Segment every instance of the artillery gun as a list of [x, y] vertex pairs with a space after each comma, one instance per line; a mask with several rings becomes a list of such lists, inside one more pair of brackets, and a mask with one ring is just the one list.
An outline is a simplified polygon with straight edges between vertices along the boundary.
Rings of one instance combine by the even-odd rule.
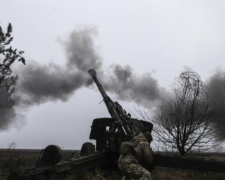
[[[118, 151], [120, 146], [123, 141], [128, 141], [139, 133], [143, 133], [147, 131], [151, 132], [153, 128], [153, 124], [149, 122], [132, 118], [130, 114], [125, 111], [118, 102], [113, 102], [107, 94], [98, 79], [95, 70], [90, 69], [89, 72], [96, 84], [102, 96], [111, 118], [98, 118], [93, 120], [89, 139], [96, 140], [96, 149], [93, 150], [93, 145], [84, 143], [82, 147], [83, 153], [81, 157], [77, 158], [72, 158], [64, 161], [60, 161], [61, 157], [60, 152], [60, 147], [51, 145], [46, 148], [45, 149], [42, 154], [43, 155], [39, 165], [35, 167], [32, 167], [20, 170], [16, 170], [8, 176], [8, 180], [28, 180], [39, 179], [39, 176], [66, 173], [77, 172], [82, 170], [86, 170], [97, 167], [100, 167], [104, 169], [117, 169], [117, 160], [119, 155]], [[213, 162], [200, 159], [181, 158], [179, 157], [169, 156], [168, 154], [154, 153], [153, 155], [154, 161], [154, 165], [159, 166], [178, 168], [201, 170], [206, 171], [225, 172], [225, 163], [221, 162]]]
[[97, 77], [97, 74], [94, 69], [90, 69], [88, 72], [92, 77], [98, 88], [103, 98], [103, 100], [107, 108], [109, 113], [111, 116], [111, 118], [107, 118], [97, 119], [93, 120], [92, 127], [89, 139], [95, 139], [96, 141], [96, 147], [97, 151], [108, 150], [112, 152], [118, 152], [120, 146], [123, 141], [128, 141], [132, 139], [132, 138], [140, 133], [144, 133], [147, 131], [151, 132], [153, 128], [153, 124], [149, 122], [132, 118], [131, 117], [130, 113], [127, 113], [118, 102], [113, 102], [109, 96], [108, 96], [103, 87], [99, 81]]
[[[102, 96], [111, 118], [102, 118], [94, 119], [92, 123], [89, 139], [96, 140], [96, 148], [93, 152], [93, 147], [92, 145], [84, 143], [82, 147], [81, 155], [84, 156], [77, 158], [72, 158], [68, 160], [60, 162], [61, 156], [60, 152], [61, 150], [58, 146], [52, 145], [46, 147], [42, 153], [42, 157], [36, 167], [27, 168], [20, 170], [16, 170], [8, 176], [8, 180], [17, 179], [22, 180], [29, 179], [36, 179], [40, 176], [44, 174], [46, 175], [57, 174], [73, 171], [74, 172], [89, 169], [95, 167], [100, 167], [108, 169], [117, 169], [117, 161], [119, 154], [119, 147], [123, 141], [127, 141], [142, 132], [146, 132], [147, 131], [151, 132], [153, 127], [152, 123], [142, 120], [131, 118], [131, 115], [124, 110], [118, 102], [113, 102], [107, 94], [98, 79], [96, 73], [94, 69], [91, 69], [88, 71], [91, 76], [96, 84]], [[92, 150], [89, 152], [88, 148]]]

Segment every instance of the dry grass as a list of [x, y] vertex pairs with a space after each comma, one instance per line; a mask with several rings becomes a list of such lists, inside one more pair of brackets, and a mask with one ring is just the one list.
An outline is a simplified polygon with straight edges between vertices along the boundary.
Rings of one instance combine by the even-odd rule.
[[154, 180], [224, 180], [225, 178], [225, 173], [221, 173], [209, 172], [201, 171], [187, 170], [170, 168], [160, 167], [156, 167], [152, 173], [153, 177]]
[[3, 172], [9, 172], [13, 170], [13, 169], [17, 169], [17, 168], [33, 166], [35, 165], [39, 157], [36, 155], [30, 154], [32, 155], [20, 156], [17, 157], [13, 156], [4, 156], [0, 157], [0, 173]]
[[[225, 178], [225, 173], [217, 173], [213, 172], [197, 171], [189, 170], [177, 169], [161, 167], [155, 167], [155, 168], [151, 174], [152, 174], [153, 180], [224, 180]], [[81, 180], [118, 180], [122, 179], [122, 174], [118, 171], [105, 172], [105, 171], [98, 170], [96, 171], [85, 171], [77, 173], [62, 177], [55, 177], [51, 179], [54, 180]]]
[[[187, 170], [170, 168], [160, 167], [156, 167], [152, 172], [153, 180], [225, 180], [225, 173], [220, 173], [200, 171]], [[39, 157], [39, 153], [30, 153], [26, 154], [23, 154], [15, 156], [0, 156], [0, 180], [4, 180], [7, 179], [7, 175], [14, 169], [22, 168], [24, 167], [35, 166]], [[91, 171], [85, 171], [73, 173], [74, 172], [63, 174], [57, 175], [53, 175], [48, 177], [42, 178], [48, 180], [84, 180], [117, 180], [122, 179], [122, 174], [118, 171], [104, 171], [97, 169]], [[77, 153], [72, 152], [64, 154], [64, 159], [68, 158], [77, 156]]]

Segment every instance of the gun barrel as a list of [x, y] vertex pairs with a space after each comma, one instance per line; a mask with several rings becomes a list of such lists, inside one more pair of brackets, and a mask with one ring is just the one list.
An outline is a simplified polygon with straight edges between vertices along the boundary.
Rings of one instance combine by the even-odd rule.
[[[97, 77], [97, 74], [95, 70], [94, 69], [90, 69], [88, 72], [92, 77], [96, 84], [102, 96], [109, 113], [113, 119], [117, 120], [115, 121], [121, 125], [117, 127], [123, 132], [123, 134], [132, 136], [135, 135], [139, 134], [141, 131], [139, 127], [134, 124], [130, 118], [130, 114], [129, 116], [123, 108], [122, 108], [118, 102], [113, 102], [110, 98], [106, 93], [103, 87], [99, 81]], [[115, 129], [116, 128], [112, 127], [113, 131], [115, 131]]]
[[[125, 134], [127, 134], [127, 130], [125, 130], [122, 124], [123, 124], [122, 120], [121, 120], [120, 116], [117, 111], [115, 104], [111, 99], [106, 93], [103, 87], [99, 81], [97, 77], [97, 74], [95, 70], [93, 69], [89, 69], [88, 73], [91, 75], [97, 86], [102, 96], [109, 113], [111, 116], [113, 118], [119, 123], [122, 125], [119, 127], [121, 131]], [[115, 127], [113, 125], [112, 130], [115, 131]]]
[[95, 70], [93, 69], [89, 69], [88, 73], [91, 75], [97, 86], [100, 92], [103, 97], [104, 100], [108, 99], [109, 97], [105, 91], [103, 87], [99, 81], [97, 77], [97, 74]]

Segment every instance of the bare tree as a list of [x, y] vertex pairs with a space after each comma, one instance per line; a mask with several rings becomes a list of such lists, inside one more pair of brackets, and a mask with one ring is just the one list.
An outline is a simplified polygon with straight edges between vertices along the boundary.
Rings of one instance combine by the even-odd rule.
[[157, 111], [155, 116], [154, 123], [154, 127], [157, 138], [163, 145], [164, 148], [174, 151], [178, 151], [181, 156], [183, 156], [195, 151], [203, 151], [209, 149], [214, 143], [215, 138], [213, 129], [210, 122], [212, 115], [209, 104], [209, 100], [206, 86], [204, 85], [199, 76], [199, 75], [193, 72], [188, 71], [180, 74], [180, 75], [176, 82], [174, 91], [167, 100], [165, 100]]

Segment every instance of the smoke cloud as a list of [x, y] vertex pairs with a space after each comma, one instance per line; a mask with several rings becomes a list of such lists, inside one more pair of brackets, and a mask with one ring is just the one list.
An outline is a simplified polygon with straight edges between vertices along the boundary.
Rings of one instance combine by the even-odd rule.
[[19, 83], [17, 87], [16, 95], [15, 99], [18, 105], [23, 105], [27, 106], [36, 105], [49, 101], [59, 100], [66, 101], [73, 92], [83, 86], [87, 81], [84, 76], [76, 71], [73, 71], [64, 67], [60, 68], [53, 64], [46, 66], [41, 65], [36, 63], [31, 64], [26, 67], [26, 70], [21, 73]]
[[225, 140], [225, 72], [221, 71], [219, 71], [214, 74], [214, 75], [210, 77], [208, 84], [210, 96], [210, 100], [211, 102], [212, 108], [214, 115], [213, 121], [216, 129], [216, 133], [217, 131], [219, 135], [219, 137], [221, 140]]
[[15, 124], [15, 120], [19, 118], [21, 109], [28, 108], [34, 105], [39, 105], [46, 102], [51, 101], [55, 101], [59, 100], [63, 101], [67, 101], [71, 95], [73, 95], [76, 90], [86, 86], [89, 86], [92, 82], [87, 72], [89, 68], [99, 69], [102, 63], [100, 57], [95, 49], [94, 44], [93, 37], [97, 32], [93, 29], [85, 29], [81, 30], [72, 32], [68, 38], [68, 41], [62, 42], [64, 48], [67, 55], [67, 58], [64, 66], [51, 63], [47, 65], [42, 65], [32, 60], [27, 60], [27, 64], [25, 67], [15, 70], [14, 72], [19, 75], [19, 79], [17, 82], [16, 90], [12, 97], [15, 101], [15, 105], [10, 108], [0, 108], [0, 129], [3, 130], [7, 129], [13, 124]]
[[113, 93], [118, 96], [118, 101], [124, 100], [127, 101], [131, 101], [148, 108], [153, 106], [157, 102], [158, 102], [161, 96], [161, 89], [158, 84], [156, 79], [151, 76], [151, 74], [145, 74], [141, 76], [137, 76], [133, 71], [131, 67], [127, 66], [114, 65], [110, 66], [107, 72], [102, 70], [102, 60], [96, 49], [94, 42], [94, 37], [96, 34], [96, 30], [92, 28], [71, 32], [67, 41], [60, 41], [65, 49], [67, 59], [64, 65], [59, 65], [52, 63], [45, 65], [40, 64], [37, 62], [27, 60], [27, 64], [22, 70], [20, 69], [15, 72], [19, 75], [19, 78], [14, 95], [15, 105], [11, 110], [0, 110], [4, 113], [0, 114], [1, 121], [0, 124], [0, 129], [7, 129], [16, 117], [18, 112], [16, 112], [17, 110], [24, 109], [50, 101], [67, 101], [79, 88], [88, 87], [94, 82], [88, 73], [89, 68], [93, 68], [97, 71], [100, 80], [107, 91], [108, 92]]
[[52, 63], [48, 65], [42, 65], [32, 61], [32, 63], [28, 64], [26, 68], [23, 69], [23, 71], [19, 72], [19, 77], [20, 77], [15, 95], [15, 100], [19, 106], [23, 105], [24, 106], [38, 105], [45, 102], [50, 101], [54, 101], [58, 100], [67, 101], [69, 98], [77, 89], [90, 85], [91, 81], [87, 73], [88, 69], [91, 67], [98, 69], [101, 65], [101, 60], [99, 55], [95, 50], [93, 39], [93, 36], [95, 32], [93, 29], [84, 29], [86, 30], [75, 31], [71, 33], [68, 41], [60, 42], [64, 45], [67, 57], [67, 59], [64, 66], [60, 66]]
[[136, 75], [133, 70], [130, 66], [125, 66], [123, 67], [119, 65], [112, 65], [109, 71], [111, 71], [110, 75], [104, 80], [104, 85], [106, 89], [110, 92], [115, 93], [118, 97], [119, 100], [131, 101], [143, 106], [146, 108], [150, 108], [156, 105], [162, 97], [163, 90], [158, 84], [157, 80], [149, 73], [144, 74], [141, 76]]
[[0, 124], [0, 130], [5, 130], [9, 128], [9, 126], [15, 122], [16, 115], [16, 111], [12, 108], [1, 108], [0, 111], [0, 119], [1, 117]]
[[83, 72], [87, 75], [87, 71], [91, 68], [99, 69], [101, 67], [102, 63], [100, 56], [97, 52], [96, 49], [95, 44], [94, 46], [93, 36], [97, 34], [97, 33], [96, 29], [92, 28], [93, 29], [85, 29], [81, 31], [75, 31], [70, 34], [70, 37], [68, 41], [64, 42], [61, 42], [64, 44], [66, 52], [67, 58], [67, 68], [74, 68]]

